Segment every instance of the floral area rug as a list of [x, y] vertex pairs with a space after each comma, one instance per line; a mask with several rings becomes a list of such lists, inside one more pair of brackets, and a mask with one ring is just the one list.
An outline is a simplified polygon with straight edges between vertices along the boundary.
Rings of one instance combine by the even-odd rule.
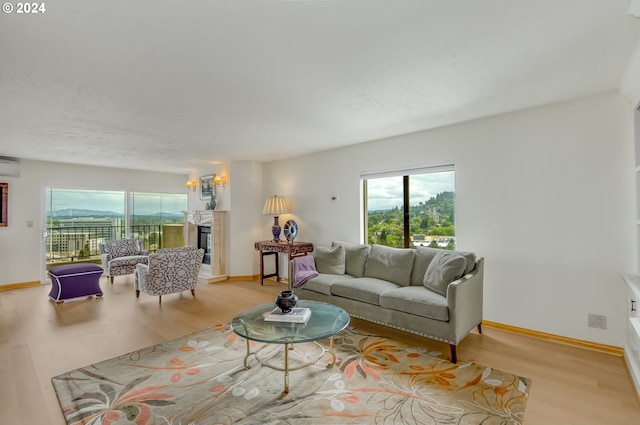
[[[283, 345], [250, 344], [251, 351], [261, 350], [257, 355], [248, 357], [249, 370], [243, 367], [247, 343], [226, 326], [221, 325], [53, 377], [52, 381], [67, 424], [205, 425], [222, 424], [402, 424], [522, 424], [531, 380], [472, 363], [452, 363], [435, 357], [424, 348], [408, 346], [388, 338], [368, 334], [349, 328], [334, 337], [334, 352], [338, 358], [332, 367], [332, 356], [327, 352], [314, 364], [290, 372], [290, 392], [284, 395], [284, 372], [275, 368], [283, 366]], [[290, 369], [316, 358], [323, 350], [314, 343], [294, 344], [289, 356]], [[328, 349], [328, 341], [321, 341]]]

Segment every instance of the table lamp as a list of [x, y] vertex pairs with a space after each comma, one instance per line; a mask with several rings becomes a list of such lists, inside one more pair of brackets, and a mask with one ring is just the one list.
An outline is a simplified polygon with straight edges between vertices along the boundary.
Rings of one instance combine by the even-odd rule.
[[274, 223], [272, 227], [273, 241], [279, 241], [280, 239], [281, 228], [278, 220], [280, 215], [283, 214], [288, 213], [284, 197], [278, 197], [276, 194], [272, 197], [268, 197], [266, 201], [263, 210], [263, 215], [274, 215]]

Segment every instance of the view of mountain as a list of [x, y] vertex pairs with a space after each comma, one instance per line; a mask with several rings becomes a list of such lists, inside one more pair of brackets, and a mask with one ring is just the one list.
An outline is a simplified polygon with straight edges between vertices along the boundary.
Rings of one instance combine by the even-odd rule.
[[60, 218], [67, 217], [65, 218], [82, 217], [122, 217], [123, 214], [110, 211], [105, 211], [85, 209], [75, 208], [68, 208], [55, 211], [54, 210], [52, 214], [49, 210], [46, 216], [51, 217], [51, 215], [56, 218]]

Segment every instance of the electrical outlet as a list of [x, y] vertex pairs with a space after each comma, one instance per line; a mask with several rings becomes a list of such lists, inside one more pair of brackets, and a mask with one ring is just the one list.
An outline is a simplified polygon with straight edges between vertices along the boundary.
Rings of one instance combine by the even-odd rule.
[[607, 316], [594, 314], [589, 313], [591, 314], [588, 314], [588, 326], [594, 328], [603, 329], [607, 329]]

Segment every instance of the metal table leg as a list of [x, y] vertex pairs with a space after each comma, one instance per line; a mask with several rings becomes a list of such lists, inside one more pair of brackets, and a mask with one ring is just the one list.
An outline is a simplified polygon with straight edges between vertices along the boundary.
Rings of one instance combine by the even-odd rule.
[[283, 391], [286, 395], [289, 391], [289, 375], [288, 362], [288, 358], [289, 344], [285, 342], [284, 347], [284, 391]]
[[246, 345], [246, 354], [244, 360], [244, 367], [245, 369], [249, 369], [252, 367], [248, 365], [248, 359], [252, 353], [250, 352], [250, 348], [249, 339], [246, 339], [245, 337]]
[[334, 346], [333, 341], [334, 343], [334, 338], [332, 335], [330, 338], [330, 346], [329, 351], [332, 357], [332, 362], [327, 366], [333, 368], [334, 367], [336, 363], [336, 356], [334, 350]]

